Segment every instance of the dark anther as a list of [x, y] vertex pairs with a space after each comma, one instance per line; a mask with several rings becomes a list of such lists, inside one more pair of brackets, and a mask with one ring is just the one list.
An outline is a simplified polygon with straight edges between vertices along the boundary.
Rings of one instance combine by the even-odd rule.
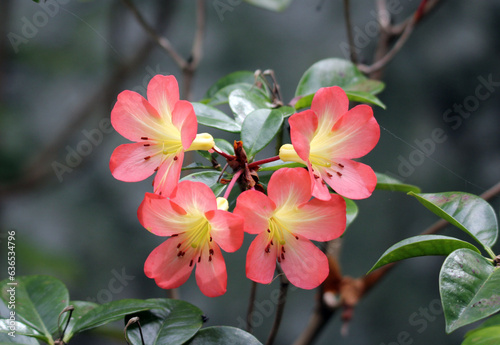
[[344, 165], [340, 163], [338, 163], [338, 165], [340, 168], [344, 168]]
[[209, 261], [212, 261], [212, 256], [209, 256]]
[[267, 229], [267, 232], [270, 233], [271, 232], [270, 229]]
[[176, 161], [178, 160], [178, 157], [176, 156], [174, 156], [173, 160]]
[[145, 158], [144, 156], [144, 160], [148, 160], [152, 157], [150, 156], [146, 156]]
[[210, 249], [209, 252], [210, 255], [214, 255], [214, 250], [212, 249]]
[[338, 172], [336, 172], [339, 177], [343, 176], [342, 175], [342, 173]]
[[283, 261], [285, 258], [283, 253], [281, 253], [281, 257]]
[[330, 179], [332, 176], [333, 175], [327, 172], [327, 175]]
[[150, 138], [146, 137], [141, 137], [142, 140], [147, 140]]
[[156, 167], [154, 170], [156, 173], [159, 169], [159, 167]]
[[320, 178], [321, 177], [316, 174], [314, 174], [314, 178], [317, 179], [318, 179]]
[[177, 246], [177, 248], [180, 248], [181, 244], [180, 242]]
[[144, 144], [145, 147], [149, 147], [151, 145], [149, 144]]
[[191, 260], [189, 266], [192, 267], [193, 265], [193, 260]]

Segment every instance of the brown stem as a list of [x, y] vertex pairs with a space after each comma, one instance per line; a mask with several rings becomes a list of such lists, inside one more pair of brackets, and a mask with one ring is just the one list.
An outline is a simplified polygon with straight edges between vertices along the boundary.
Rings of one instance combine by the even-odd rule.
[[266, 343], [266, 345], [272, 345], [277, 335], [282, 318], [286, 301], [286, 297], [288, 289], [289, 282], [285, 275], [283, 274], [282, 270], [278, 266], [278, 271], [280, 274], [280, 289], [278, 303], [275, 316], [274, 322]]
[[253, 329], [253, 324], [251, 319], [252, 317], [256, 295], [257, 287], [257, 283], [252, 281], [251, 285], [251, 289], [250, 293], [248, 306], [247, 310], [246, 325], [246, 331], [250, 333], [252, 333]]
[[183, 58], [180, 55], [175, 49], [167, 38], [158, 34], [154, 28], [150, 25], [147, 22], [135, 5], [131, 0], [122, 0], [123, 2], [130, 10], [136, 18], [139, 23], [155, 42], [170, 55], [179, 67], [179, 68], [184, 69], [188, 62]]
[[343, 1], [344, 7], [344, 15], [345, 21], [348, 40], [350, 53], [350, 59], [354, 64], [358, 64], [358, 59], [355, 45], [354, 44], [354, 39], [352, 29], [351, 17], [350, 12], [350, 5], [349, 0], [345, 0]]

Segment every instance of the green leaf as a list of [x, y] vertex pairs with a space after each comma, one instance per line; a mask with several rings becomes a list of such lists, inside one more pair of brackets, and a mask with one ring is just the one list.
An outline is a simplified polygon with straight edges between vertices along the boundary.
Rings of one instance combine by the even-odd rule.
[[366, 92], [375, 95], [382, 91], [384, 87], [382, 82], [367, 79], [359, 69], [351, 62], [347, 60], [336, 58], [328, 58], [315, 63], [303, 74], [296, 90], [295, 96], [303, 96], [316, 93], [320, 88], [332, 86], [336, 85], [342, 87], [345, 91]]
[[420, 192], [420, 188], [416, 186], [404, 183], [397, 179], [391, 177], [387, 175], [376, 172], [377, 182], [376, 189], [385, 190], [405, 192], [411, 192], [418, 193]]
[[301, 167], [305, 167], [305, 165], [300, 163], [292, 162], [285, 162], [281, 160], [279, 160], [272, 162], [263, 164], [260, 166], [259, 171], [274, 171], [278, 170], [282, 168], [290, 168]]
[[215, 195], [215, 196], [219, 196], [226, 187], [226, 185], [217, 182], [222, 172], [216, 171], [201, 171], [203, 172], [198, 172], [188, 175], [181, 179], [181, 181], [186, 180], [201, 182], [205, 184], [211, 188]]
[[231, 118], [219, 110], [213, 107], [206, 105], [202, 103], [192, 102], [193, 107], [199, 123], [210, 127], [220, 129], [228, 132], [232, 132], [237, 133], [241, 131], [241, 127]]
[[[462, 344], [467, 344], [471, 345], [474, 344], [474, 341], [479, 341], [483, 339], [488, 339], [486, 335], [486, 337], [481, 334], [476, 338], [474, 334], [486, 328], [495, 328], [500, 327], [500, 314], [496, 314], [496, 315], [489, 318], [478, 327], [477, 328], [467, 332], [465, 336], [465, 340]], [[496, 345], [500, 342], [492, 343], [488, 343], [488, 342], [484, 344], [491, 344]], [[495, 330], [500, 332], [500, 329]]]
[[247, 115], [242, 125], [241, 136], [246, 153], [250, 159], [255, 156], [255, 154], [259, 152], [271, 142], [282, 126], [283, 121], [283, 117], [281, 112], [275, 110], [265, 109], [258, 109]]
[[367, 92], [355, 91], [346, 91], [346, 94], [349, 100], [354, 102], [363, 103], [373, 104], [378, 106], [382, 108], [382, 109], [386, 109], [386, 108], [385, 104], [381, 102], [379, 98]]
[[9, 279], [0, 282], [1, 294], [1, 298], [6, 306], [8, 303], [11, 289], [15, 288], [16, 304], [16, 312], [17, 320], [29, 327], [35, 330], [42, 336], [39, 338], [50, 344], [53, 344], [52, 336], [58, 329], [58, 317], [60, 312], [68, 305], [69, 299], [69, 294], [64, 284], [57, 279], [49, 276], [34, 275], [30, 276], [16, 277], [17, 286], [9, 285]]
[[256, 87], [252, 84], [244, 83], [237, 83], [235, 84], [227, 85], [215, 93], [212, 98], [202, 100], [201, 103], [207, 104], [213, 106], [229, 103], [229, 96], [231, 92], [237, 89], [241, 89], [247, 91], [248, 91]]
[[101, 326], [113, 321], [122, 319], [125, 315], [155, 308], [157, 305], [153, 302], [148, 302], [147, 300], [131, 299], [122, 299], [124, 300], [113, 301], [94, 308], [84, 314], [74, 323], [72, 332], [73, 334]]
[[246, 2], [255, 6], [263, 8], [272, 11], [280, 12], [285, 10], [285, 9], [289, 7], [293, 0], [245, 0]]
[[215, 138], [217, 139], [214, 139], [216, 146], [220, 149], [225, 153], [230, 155], [234, 155], [234, 145], [231, 144], [227, 141], [223, 139]]
[[[140, 323], [145, 343], [149, 345], [160, 345], [167, 344], [172, 345], [183, 344], [195, 335], [202, 326], [202, 311], [198, 308], [186, 302], [180, 300], [160, 299], [149, 299], [148, 302], [154, 302], [158, 308], [136, 314], [140, 319]], [[132, 324], [127, 330], [127, 334], [132, 345], [138, 345], [142, 344], [139, 329], [137, 324]]]
[[404, 240], [397, 243], [384, 252], [368, 273], [387, 264], [397, 261], [409, 258], [421, 256], [440, 255], [448, 255], [458, 249], [463, 248], [467, 248], [478, 253], [481, 253], [476, 247], [469, 243], [452, 237], [437, 235], [419, 235]]
[[500, 326], [490, 327], [482, 328], [476, 331], [468, 333], [461, 345], [496, 345], [500, 344]]
[[359, 210], [357, 205], [353, 200], [346, 198], [344, 198], [344, 199], [346, 203], [346, 230], [350, 224], [354, 221], [358, 214]]
[[[367, 92], [349, 91], [344, 90], [349, 100], [355, 102], [373, 104], [378, 106], [384, 109], [387, 107], [374, 95]], [[314, 94], [310, 94], [299, 98], [294, 106], [297, 110], [305, 108], [310, 107], [315, 93]]]
[[448, 256], [441, 269], [439, 280], [440, 292], [446, 323], [446, 332], [450, 333], [458, 328], [476, 321], [498, 312], [500, 309], [500, 268], [495, 268], [489, 261], [479, 254], [468, 249], [458, 249]]
[[19, 335], [16, 331], [15, 337], [10, 336], [6, 333], [0, 333], [0, 345], [25, 344], [23, 345], [39, 345], [39, 342], [34, 338], [21, 335]]
[[[70, 303], [74, 308], [73, 312], [72, 312], [70, 321], [64, 335], [64, 342], [67, 343], [72, 337], [76, 332], [74, 332], [74, 328], [77, 322], [86, 314], [92, 310], [100, 306], [99, 304], [87, 301], [71, 301]], [[61, 326], [64, 327], [64, 325]]]
[[479, 197], [471, 194], [460, 192], [454, 192], [418, 194], [411, 192], [407, 194], [417, 197], [417, 200], [434, 213], [467, 233], [477, 241], [482, 244], [487, 251], [492, 252], [489, 248], [496, 242], [498, 233], [498, 227], [496, 215], [494, 210], [486, 201]]
[[224, 88], [233, 84], [244, 83], [254, 85], [255, 79], [254, 72], [248, 71], [236, 71], [219, 79], [219, 80], [208, 89], [203, 99], [209, 99], [213, 98], [216, 94], [218, 92]]
[[273, 111], [282, 113], [283, 118], [291, 117], [289, 116], [293, 115], [296, 112], [294, 107], [288, 106], [281, 106], [281, 107], [273, 109]]
[[215, 326], [213, 327], [209, 327], [201, 330], [185, 345], [263, 345], [254, 336], [238, 328], [223, 326]]
[[328, 58], [315, 63], [304, 73], [298, 84], [295, 95], [303, 97], [297, 101], [294, 108], [299, 109], [310, 106], [313, 96], [320, 88], [332, 86], [336, 85], [342, 87], [351, 101], [367, 103], [371, 103], [385, 108], [385, 106], [375, 95], [379, 93], [383, 90], [384, 86], [382, 82], [368, 79], [353, 63], [347, 60], [336, 58]]
[[247, 115], [258, 109], [268, 109], [272, 107], [268, 99], [264, 95], [253, 90], [248, 91], [240, 89], [235, 89], [229, 96], [229, 105], [233, 112], [235, 116], [236, 123], [241, 125], [245, 119]]
[[14, 332], [16, 338], [21, 335], [40, 339], [45, 341], [45, 336], [39, 333], [39, 332], [27, 325], [18, 321], [14, 321], [7, 319], [0, 319], [0, 333], [8, 334], [10, 332]]
[[182, 171], [192, 170], [203, 169], [213, 169], [213, 166], [204, 165], [204, 164], [198, 162], [194, 162], [190, 164], [181, 168]]

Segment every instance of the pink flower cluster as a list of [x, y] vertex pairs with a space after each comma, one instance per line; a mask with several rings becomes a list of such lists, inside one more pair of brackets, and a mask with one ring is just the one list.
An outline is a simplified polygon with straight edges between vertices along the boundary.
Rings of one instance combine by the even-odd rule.
[[[226, 293], [227, 277], [225, 262], [221, 251], [234, 252], [243, 245], [244, 232], [257, 235], [248, 249], [245, 273], [250, 280], [265, 284], [271, 283], [278, 263], [290, 282], [300, 288], [311, 289], [320, 285], [329, 275], [328, 257], [310, 241], [330, 241], [342, 235], [346, 225], [346, 208], [343, 196], [356, 199], [367, 198], [375, 188], [376, 178], [370, 167], [351, 160], [367, 154], [379, 140], [380, 130], [370, 107], [361, 105], [349, 110], [347, 97], [340, 87], [319, 89], [310, 109], [293, 115], [289, 119], [292, 143], [284, 145], [280, 151], [280, 158], [285, 161], [294, 161], [304, 164], [307, 168], [281, 168], [272, 175], [267, 187], [267, 195], [256, 190], [247, 190], [239, 195], [233, 212], [228, 212], [228, 201], [223, 198], [217, 198], [209, 187], [201, 182], [179, 181], [185, 151], [194, 150], [212, 150], [215, 142], [209, 133], [197, 134], [197, 120], [191, 103], [179, 99], [178, 83], [174, 77], [157, 75], [148, 83], [147, 100], [133, 91], [125, 91], [120, 94], [111, 114], [112, 126], [124, 137], [134, 142], [117, 147], [110, 158], [110, 169], [113, 176], [120, 180], [130, 182], [143, 180], [155, 173], [153, 193], [146, 193], [138, 211], [139, 222], [154, 235], [170, 237], [150, 253], [145, 263], [145, 274], [154, 280], [160, 288], [170, 289], [178, 287], [186, 282], [196, 266], [196, 280], [202, 293], [212, 298]], [[337, 194], [329, 193], [327, 183]]]

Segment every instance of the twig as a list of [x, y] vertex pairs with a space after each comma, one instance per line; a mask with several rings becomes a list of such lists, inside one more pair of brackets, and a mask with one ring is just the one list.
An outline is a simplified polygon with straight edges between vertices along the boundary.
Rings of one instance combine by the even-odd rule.
[[[422, 0], [418, 8], [413, 15], [404, 21], [402, 25], [391, 26], [383, 28], [382, 32], [384, 32], [381, 37], [384, 44], [388, 43], [392, 37], [399, 36], [399, 38], [391, 49], [382, 57], [376, 57], [375, 62], [371, 65], [358, 65], [358, 68], [363, 72], [369, 74], [376, 72], [385, 67], [400, 50], [404, 45], [413, 31], [416, 24], [436, 6], [441, 0]], [[378, 1], [376, 5], [380, 6], [381, 2], [385, 4], [385, 1]], [[387, 11], [383, 12], [387, 14]], [[380, 47], [380, 41], [379, 43], [379, 49]]]
[[183, 74], [183, 93], [184, 97], [188, 100], [192, 99], [191, 89], [192, 85], [192, 81], [197, 67], [202, 58], [203, 50], [203, 42], [205, 27], [205, 17], [206, 13], [205, 8], [205, 0], [197, 0], [196, 13], [196, 30], [191, 51], [191, 55], [187, 61], [187, 64], [182, 68]]
[[352, 31], [352, 27], [350, 11], [350, 5], [349, 0], [345, 0], [343, 1], [344, 7], [344, 15], [348, 40], [350, 53], [350, 59], [354, 64], [358, 64], [358, 59], [355, 45], [354, 44], [354, 39]]
[[188, 62], [183, 58], [180, 55], [175, 49], [167, 38], [163, 36], [159, 35], [153, 27], [147, 23], [145, 19], [131, 0], [122, 0], [124, 4], [128, 7], [136, 18], [139, 23], [157, 44], [169, 54], [174, 60], [179, 67], [179, 68], [184, 69]]
[[280, 274], [280, 290], [277, 308], [273, 325], [265, 345], [271, 345], [273, 344], [279, 329], [281, 322], [286, 302], [286, 297], [288, 289], [289, 284], [288, 280], [278, 265], [278, 271]]
[[250, 333], [252, 333], [253, 329], [253, 324], [251, 319], [253, 312], [256, 295], [257, 287], [257, 283], [252, 281], [251, 285], [251, 289], [250, 293], [248, 306], [247, 310], [246, 325], [246, 331]]

